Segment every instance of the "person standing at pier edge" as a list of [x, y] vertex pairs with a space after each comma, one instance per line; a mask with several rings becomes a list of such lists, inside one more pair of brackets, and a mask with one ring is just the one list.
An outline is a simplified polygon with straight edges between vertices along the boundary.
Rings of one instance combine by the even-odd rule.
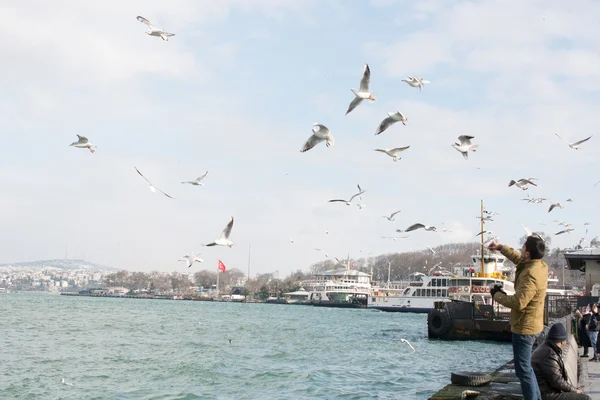
[[592, 316], [591, 311], [589, 306], [586, 306], [582, 317], [580, 321], [581, 343], [584, 349], [582, 357], [589, 357], [589, 348], [591, 344], [590, 338], [588, 334], [587, 328], [586, 328], [590, 321]]
[[[564, 362], [561, 356], [563, 347], [566, 343], [567, 337], [567, 333], [565, 328], [562, 323], [555, 323], [551, 328], [546, 339], [533, 353], [531, 362], [533, 367], [542, 396], [542, 400], [591, 400], [591, 397], [583, 393], [581, 389], [568, 383]], [[578, 375], [580, 370], [580, 362], [578, 357], [577, 362]]]
[[525, 400], [541, 400], [541, 395], [535, 375], [531, 365], [531, 358], [532, 348], [537, 336], [543, 329], [544, 304], [546, 293], [548, 273], [548, 265], [542, 261], [545, 251], [545, 243], [538, 235], [530, 235], [522, 247], [520, 253], [508, 246], [493, 242], [488, 246], [489, 250], [500, 252], [516, 265], [515, 282], [514, 281], [515, 295], [507, 295], [498, 284], [490, 291], [493, 300], [511, 309], [510, 318], [515, 372], [521, 384], [522, 393]]
[[591, 316], [589, 321], [586, 327], [586, 331], [591, 343], [591, 348], [593, 353], [593, 357], [588, 361], [599, 361], [598, 355], [597, 344], [597, 338], [598, 334], [600, 317], [598, 313], [598, 307], [595, 303], [590, 305], [591, 312]]

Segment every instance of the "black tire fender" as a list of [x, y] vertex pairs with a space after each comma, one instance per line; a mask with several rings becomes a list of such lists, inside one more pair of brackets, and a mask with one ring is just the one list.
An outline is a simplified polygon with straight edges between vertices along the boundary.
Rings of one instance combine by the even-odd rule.
[[450, 316], [448, 312], [437, 309], [433, 309], [428, 315], [427, 324], [428, 322], [428, 329], [430, 336], [439, 338], [444, 336], [448, 332], [452, 326], [452, 321]]
[[492, 379], [488, 373], [482, 372], [473, 372], [460, 371], [456, 372], [451, 372], [451, 383], [454, 384], [464, 386], [482, 386], [490, 383]]

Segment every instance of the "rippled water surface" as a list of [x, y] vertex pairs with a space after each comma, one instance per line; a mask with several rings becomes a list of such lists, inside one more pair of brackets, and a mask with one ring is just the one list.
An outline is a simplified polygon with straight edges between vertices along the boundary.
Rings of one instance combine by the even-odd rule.
[[[450, 372], [460, 370], [492, 370], [512, 358], [511, 345], [491, 342], [446, 342], [427, 339], [426, 314], [389, 313], [362, 309], [342, 309], [306, 306], [78, 297], [29, 294], [2, 294], [0, 298], [0, 398], [5, 399], [377, 399], [425, 399], [450, 382]], [[400, 338], [409, 340], [417, 352], [412, 351]]]

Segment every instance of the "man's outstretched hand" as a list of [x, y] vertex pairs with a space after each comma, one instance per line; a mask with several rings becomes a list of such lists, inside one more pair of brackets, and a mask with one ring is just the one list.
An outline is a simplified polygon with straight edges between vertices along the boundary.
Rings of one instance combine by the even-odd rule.
[[502, 247], [502, 244], [498, 243], [494, 241], [493, 241], [488, 245], [488, 249], [492, 251], [500, 251]]

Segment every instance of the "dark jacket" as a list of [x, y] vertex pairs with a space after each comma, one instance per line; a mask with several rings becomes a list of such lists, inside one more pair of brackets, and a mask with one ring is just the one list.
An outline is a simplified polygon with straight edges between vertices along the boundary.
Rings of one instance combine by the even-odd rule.
[[[561, 356], [561, 349], [557, 347], [555, 343], [545, 340], [533, 353], [531, 359], [531, 364], [535, 373], [541, 394], [568, 392], [574, 392], [578, 389], [568, 383], [563, 360]], [[579, 357], [578, 359], [578, 372], [580, 369]]]
[[596, 324], [596, 327], [593, 329], [587, 329], [587, 327], [585, 328], [589, 331], [594, 332], [598, 332], [600, 329], [600, 318], [599, 314], [595, 313], [591, 313], [590, 315], [589, 313], [590, 318], [587, 322], [586, 326], [587, 325], [593, 320], [595, 320]]

